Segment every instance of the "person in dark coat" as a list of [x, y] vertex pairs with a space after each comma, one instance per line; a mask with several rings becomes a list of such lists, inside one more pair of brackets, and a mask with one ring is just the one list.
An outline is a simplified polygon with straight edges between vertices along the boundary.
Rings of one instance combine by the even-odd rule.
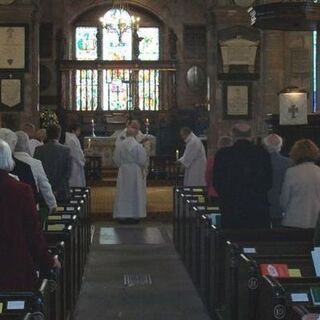
[[71, 171], [72, 161], [71, 155], [70, 148], [66, 146], [59, 143], [61, 132], [61, 126], [54, 124], [47, 128], [47, 137], [48, 141], [45, 145], [37, 147], [35, 151], [34, 157], [42, 162], [43, 166], [58, 202], [63, 202], [67, 201], [70, 197], [70, 190], [69, 179], [71, 175]]
[[282, 148], [283, 142], [282, 138], [276, 134], [271, 134], [264, 138], [263, 143], [267, 151], [270, 153], [273, 171], [273, 185], [269, 192], [268, 196], [270, 205], [270, 209], [269, 209], [272, 226], [273, 228], [280, 227], [283, 217], [283, 211], [280, 205], [280, 196], [286, 172], [289, 167], [293, 166], [294, 163], [291, 159], [280, 154]]
[[48, 248], [39, 225], [36, 209], [36, 206], [31, 188], [27, 185], [18, 181], [8, 173], [14, 168], [14, 163], [9, 145], [4, 141], [0, 139], [0, 262], [0, 289], [3, 291], [15, 290], [16, 291], [27, 291], [37, 289], [37, 272], [38, 266], [42, 272], [47, 273], [54, 267], [60, 268], [60, 264], [58, 260], [50, 256], [48, 252]]
[[242, 123], [236, 125], [232, 130], [233, 137], [235, 142], [233, 146], [221, 149], [216, 155], [213, 172], [213, 184], [220, 197], [222, 214], [222, 228], [270, 228], [268, 193], [272, 186], [272, 169], [270, 157], [268, 153], [263, 147], [253, 144], [251, 137], [251, 129], [248, 124]]
[[[15, 164], [14, 168], [11, 173], [19, 178], [20, 181], [30, 186], [32, 189], [36, 201], [38, 204], [40, 197], [38, 191], [38, 190], [30, 165], [27, 164], [13, 157]], [[10, 129], [4, 128], [0, 128], [0, 139], [4, 140], [9, 146], [11, 150], [11, 152], [13, 152], [17, 143], [18, 139], [17, 135], [12, 131]]]

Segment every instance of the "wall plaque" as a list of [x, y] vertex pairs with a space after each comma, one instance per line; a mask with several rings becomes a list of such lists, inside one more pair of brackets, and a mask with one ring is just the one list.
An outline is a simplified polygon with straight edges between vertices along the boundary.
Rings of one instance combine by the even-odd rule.
[[291, 51], [291, 72], [295, 74], [306, 74], [310, 72], [311, 59], [309, 50], [304, 48], [292, 48]]
[[28, 41], [27, 37], [28, 25], [5, 25], [1, 24], [0, 27], [0, 69], [3, 70], [14, 71], [12, 70], [21, 71], [26, 71], [28, 66], [27, 59], [28, 61]]
[[6, 76], [2, 75], [0, 81], [0, 111], [6, 111], [4, 112], [13, 111], [23, 111], [24, 105], [23, 100], [23, 75], [19, 74], [20, 75], [13, 75], [11, 74]]

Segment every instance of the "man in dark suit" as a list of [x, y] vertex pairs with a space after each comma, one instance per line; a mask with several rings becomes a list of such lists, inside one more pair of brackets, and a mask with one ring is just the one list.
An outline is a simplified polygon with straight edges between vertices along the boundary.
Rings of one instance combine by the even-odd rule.
[[251, 138], [251, 129], [248, 124], [242, 123], [236, 125], [232, 130], [235, 142], [233, 146], [222, 149], [216, 154], [213, 175], [213, 184], [221, 199], [222, 219], [222, 228], [270, 228], [270, 223], [269, 213], [268, 192], [272, 186], [272, 169], [270, 156], [266, 150], [261, 146], [254, 145]]
[[61, 134], [61, 127], [58, 125], [50, 125], [47, 129], [47, 137], [48, 141], [45, 145], [37, 147], [35, 151], [34, 157], [42, 162], [43, 166], [53, 190], [56, 196], [57, 201], [64, 202], [70, 198], [70, 191], [69, 180], [71, 173], [71, 156], [69, 148], [59, 143], [59, 141]]

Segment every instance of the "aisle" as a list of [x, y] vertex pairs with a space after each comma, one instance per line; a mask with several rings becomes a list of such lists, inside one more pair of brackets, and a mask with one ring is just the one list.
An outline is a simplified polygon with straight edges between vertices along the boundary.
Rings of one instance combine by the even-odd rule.
[[96, 224], [96, 230], [90, 254], [82, 288], [74, 319], [79, 320], [115, 320], [119, 319], [132, 320], [210, 320], [196, 291], [183, 265], [173, 247], [171, 240], [172, 234], [170, 226], [158, 224], [147, 223], [137, 226], [122, 226], [112, 223]]

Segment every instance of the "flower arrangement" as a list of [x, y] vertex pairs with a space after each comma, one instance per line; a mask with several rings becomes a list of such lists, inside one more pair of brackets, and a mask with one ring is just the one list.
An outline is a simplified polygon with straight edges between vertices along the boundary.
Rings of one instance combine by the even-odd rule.
[[47, 129], [49, 125], [55, 124], [59, 124], [59, 121], [57, 116], [55, 112], [47, 109], [40, 112], [40, 122], [41, 128], [46, 129]]

